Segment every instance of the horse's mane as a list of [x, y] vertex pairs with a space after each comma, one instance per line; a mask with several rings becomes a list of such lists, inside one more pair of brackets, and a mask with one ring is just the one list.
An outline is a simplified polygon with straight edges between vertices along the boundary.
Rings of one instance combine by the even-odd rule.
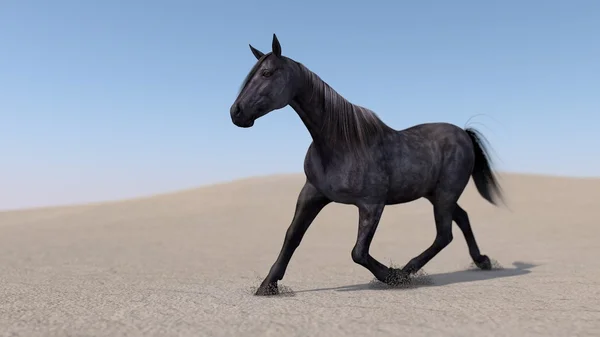
[[299, 66], [302, 77], [306, 80], [307, 90], [321, 94], [323, 98], [323, 111], [325, 115], [323, 117], [323, 131], [326, 132], [328, 139], [334, 144], [344, 147], [345, 149], [355, 153], [365, 149], [368, 144], [375, 140], [380, 138], [385, 134], [394, 130], [381, 121], [374, 112], [366, 108], [351, 103], [332, 88], [316, 74], [300, 63], [296, 62]]

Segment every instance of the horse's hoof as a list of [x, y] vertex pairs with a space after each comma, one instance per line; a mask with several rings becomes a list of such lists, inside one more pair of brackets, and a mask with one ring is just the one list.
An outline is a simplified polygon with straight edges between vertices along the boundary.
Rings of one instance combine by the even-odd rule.
[[259, 287], [255, 293], [256, 296], [269, 296], [278, 295], [279, 293], [277, 282], [272, 283], [264, 284], [263, 284]]
[[492, 268], [492, 264], [488, 256], [484, 255], [482, 255], [476, 260], [474, 260], [474, 262], [479, 269], [484, 270], [491, 270]]
[[387, 276], [384, 282], [385, 283], [390, 286], [399, 286], [408, 284], [410, 281], [410, 275], [408, 272], [404, 271], [401, 269], [393, 268], [389, 268], [389, 271]]

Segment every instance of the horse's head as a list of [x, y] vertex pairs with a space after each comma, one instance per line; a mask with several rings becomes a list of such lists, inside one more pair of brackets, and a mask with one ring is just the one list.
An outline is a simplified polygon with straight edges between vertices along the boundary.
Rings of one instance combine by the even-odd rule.
[[274, 110], [280, 109], [289, 104], [293, 97], [296, 89], [293, 83], [296, 67], [294, 67], [295, 63], [290, 59], [282, 56], [280, 43], [274, 33], [272, 44], [272, 52], [265, 54], [256, 49], [250, 45], [251, 51], [258, 60], [243, 82], [241, 90], [231, 107], [230, 112], [232, 121], [236, 126], [245, 128], [253, 126], [255, 120]]

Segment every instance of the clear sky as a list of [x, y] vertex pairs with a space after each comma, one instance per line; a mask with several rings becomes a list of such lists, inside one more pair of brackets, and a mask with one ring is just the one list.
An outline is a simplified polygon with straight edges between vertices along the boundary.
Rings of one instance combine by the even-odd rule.
[[445, 121], [464, 126], [470, 117], [492, 144], [499, 170], [575, 176], [600, 176], [600, 137], [596, 132], [600, 119], [600, 1], [372, 1], [301, 1], [263, 0], [259, 6], [250, 1], [55, 0], [51, 1], [1, 0], [0, 9], [0, 209], [104, 200], [172, 191], [247, 176], [302, 171], [302, 162], [311, 138], [294, 111], [288, 107], [265, 116], [249, 129], [239, 129], [230, 122], [229, 109], [245, 76], [255, 61], [247, 43], [265, 52], [270, 51], [272, 33], [276, 33], [282, 45], [283, 54], [305, 64], [350, 101], [371, 108], [389, 125], [399, 130], [422, 122]]

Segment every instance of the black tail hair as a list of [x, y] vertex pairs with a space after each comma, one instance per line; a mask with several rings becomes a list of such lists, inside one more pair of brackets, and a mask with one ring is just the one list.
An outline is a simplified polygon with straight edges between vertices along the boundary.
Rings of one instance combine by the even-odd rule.
[[487, 143], [486, 139], [480, 132], [473, 128], [466, 128], [465, 130], [471, 139], [473, 143], [475, 155], [475, 161], [472, 176], [476, 187], [480, 195], [493, 205], [497, 205], [498, 200], [503, 201], [502, 191], [491, 166], [491, 160], [484, 142]]

